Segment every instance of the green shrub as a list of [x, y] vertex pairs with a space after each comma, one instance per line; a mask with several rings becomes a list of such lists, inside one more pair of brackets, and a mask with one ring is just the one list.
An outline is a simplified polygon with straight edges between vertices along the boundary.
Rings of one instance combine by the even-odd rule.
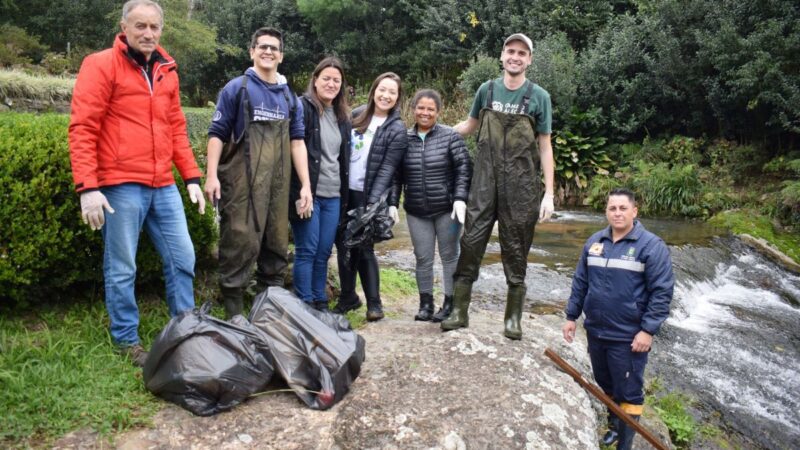
[[[68, 116], [53, 114], [38, 115], [10, 113], [1, 113], [0, 121], [0, 186], [4, 197], [0, 205], [0, 281], [0, 297], [18, 303], [39, 303], [42, 299], [57, 300], [70, 296], [74, 286], [99, 285], [102, 278], [102, 250], [101, 233], [92, 231], [81, 222], [79, 200], [74, 191], [70, 165], [67, 137]], [[178, 182], [184, 201], [190, 231], [199, 261], [207, 258], [210, 246], [214, 243], [216, 234], [213, 214], [209, 208], [204, 216], [198, 215], [194, 205], [189, 201], [182, 183]], [[138, 273], [137, 281], [141, 284], [150, 283], [161, 276], [160, 260], [147, 239], [143, 239], [137, 259]]]
[[488, 80], [496, 78], [501, 74], [500, 64], [498, 58], [484, 55], [479, 55], [476, 60], [472, 61], [465, 71], [459, 77], [459, 87], [467, 96], [471, 101], [479, 87]]
[[70, 101], [75, 81], [75, 78], [50, 76], [34, 76], [18, 70], [0, 70], [0, 97], [14, 99], [20, 98], [41, 100], [46, 101]]
[[675, 136], [663, 146], [664, 154], [668, 161], [674, 164], [697, 164], [701, 161], [703, 153], [703, 148], [705, 144], [703, 139], [680, 136]]
[[0, 67], [4, 67], [29, 64], [40, 59], [46, 51], [47, 47], [39, 43], [39, 40], [34, 36], [29, 35], [23, 28], [8, 24], [4, 24], [0, 26]]

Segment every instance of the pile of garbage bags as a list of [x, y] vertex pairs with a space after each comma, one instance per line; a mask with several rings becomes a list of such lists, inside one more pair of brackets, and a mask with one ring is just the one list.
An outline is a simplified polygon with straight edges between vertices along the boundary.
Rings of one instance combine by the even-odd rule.
[[209, 303], [174, 317], [154, 341], [143, 371], [145, 386], [151, 392], [200, 416], [208, 416], [230, 409], [256, 393], [264, 391], [274, 375], [280, 376], [305, 404], [314, 409], [328, 409], [343, 398], [358, 375], [365, 356], [365, 340], [352, 330], [348, 321], [340, 315], [313, 310], [289, 291], [278, 287], [271, 287], [256, 297], [248, 320], [240, 315], [227, 322], [211, 316]]

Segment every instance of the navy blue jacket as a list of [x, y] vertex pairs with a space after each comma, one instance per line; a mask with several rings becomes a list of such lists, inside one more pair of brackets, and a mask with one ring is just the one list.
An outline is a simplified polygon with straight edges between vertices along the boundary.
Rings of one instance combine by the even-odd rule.
[[586, 316], [584, 327], [592, 338], [630, 342], [638, 332], [642, 330], [652, 335], [657, 334], [662, 323], [668, 317], [670, 304], [673, 295], [674, 279], [669, 250], [661, 238], [646, 230], [637, 219], [630, 233], [615, 243], [613, 243], [610, 226], [596, 233], [588, 239], [585, 245], [573, 279], [572, 290], [566, 309], [567, 320], [576, 320], [583, 312]]
[[[260, 79], [252, 67], [247, 69], [244, 76], [248, 77], [247, 89], [255, 121], [283, 120], [288, 117], [290, 121], [290, 140], [302, 140], [305, 135], [302, 105], [286, 85], [269, 84]], [[237, 105], [238, 92], [242, 85], [242, 77], [237, 77], [227, 83], [220, 92], [216, 107], [208, 133], [209, 137], [216, 137], [225, 142], [232, 140], [237, 141], [242, 136], [247, 119], [242, 110], [241, 101]], [[294, 115], [289, 116], [293, 105], [295, 109]]]

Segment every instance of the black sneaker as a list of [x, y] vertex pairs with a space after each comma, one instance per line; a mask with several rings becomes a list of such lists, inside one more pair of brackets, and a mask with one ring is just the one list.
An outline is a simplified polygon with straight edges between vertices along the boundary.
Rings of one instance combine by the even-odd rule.
[[349, 311], [358, 309], [358, 308], [362, 308], [363, 304], [357, 297], [354, 303], [350, 303], [344, 302], [342, 298], [340, 298], [339, 302], [333, 310], [335, 313], [344, 315]]
[[146, 361], [148, 356], [148, 352], [139, 344], [135, 344], [128, 346], [119, 348], [118, 352], [123, 356], [125, 356], [130, 359], [133, 364], [138, 367], [144, 367]]
[[328, 302], [324, 300], [321, 300], [317, 301], [313, 301], [312, 303], [312, 307], [317, 310], [323, 312], [327, 312], [329, 311]]

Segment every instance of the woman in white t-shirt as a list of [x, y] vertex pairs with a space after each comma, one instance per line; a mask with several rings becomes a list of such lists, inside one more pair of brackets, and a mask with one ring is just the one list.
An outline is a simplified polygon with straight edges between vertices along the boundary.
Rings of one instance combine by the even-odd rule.
[[[401, 77], [391, 72], [379, 75], [370, 87], [368, 105], [357, 108], [353, 112], [347, 203], [346, 209], [350, 210], [378, 202], [383, 194], [391, 188], [394, 174], [407, 149], [407, 137], [405, 127], [400, 117], [400, 101], [402, 94]], [[384, 318], [379, 289], [379, 269], [372, 244], [352, 249], [348, 261], [343, 258], [346, 249], [338, 239], [337, 248], [341, 294], [335, 312], [342, 314], [363, 306], [355, 292], [356, 276], [360, 276], [367, 303], [366, 317], [369, 322]], [[391, 217], [397, 222], [397, 204], [390, 205]]]

